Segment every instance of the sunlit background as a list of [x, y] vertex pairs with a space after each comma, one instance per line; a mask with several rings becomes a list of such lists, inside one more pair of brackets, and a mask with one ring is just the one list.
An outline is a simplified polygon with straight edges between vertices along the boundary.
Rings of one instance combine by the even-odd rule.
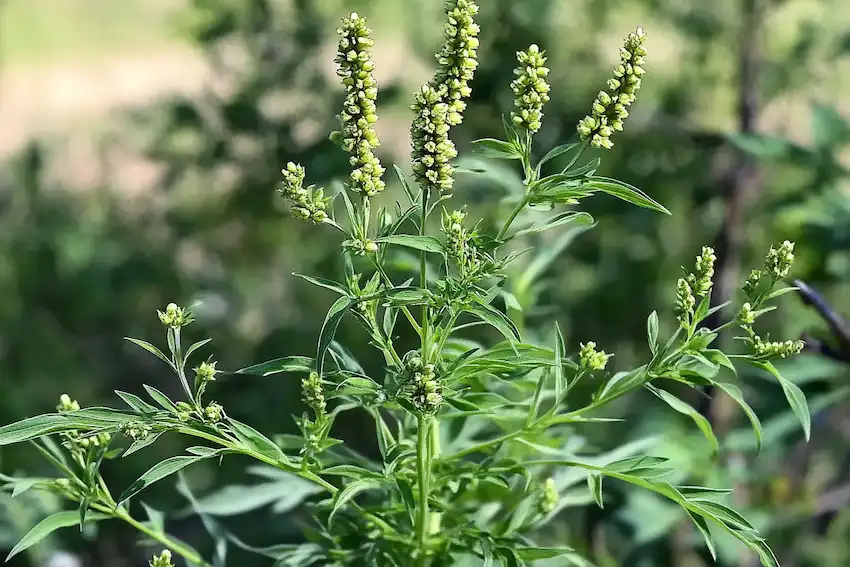
[[[0, 425], [53, 408], [64, 391], [87, 405], [117, 405], [113, 389], [139, 393], [143, 382], [175, 394], [179, 388], [165, 366], [122, 340], [126, 336], [165, 340], [155, 311], [169, 302], [201, 302], [191, 334], [210, 336], [220, 367], [231, 370], [276, 357], [310, 353], [332, 295], [291, 276], [292, 271], [334, 277], [341, 274], [336, 236], [290, 218], [275, 189], [286, 161], [303, 162], [313, 183], [330, 183], [346, 174], [346, 156], [328, 139], [342, 95], [333, 64], [338, 19], [354, 9], [367, 17], [375, 32], [382, 160], [406, 165], [411, 93], [430, 77], [442, 32], [442, 1], [427, 0], [3, 0], [0, 14]], [[538, 142], [545, 148], [567, 141], [612, 70], [624, 35], [641, 24], [648, 34], [647, 74], [629, 120], [605, 163], [605, 173], [638, 186], [674, 212], [669, 218], [598, 196], [587, 205], [600, 224], [568, 244], [554, 237], [537, 240], [535, 248], [559, 254], [547, 267], [539, 305], [527, 318], [544, 335], [557, 319], [573, 352], [587, 339], [614, 353], [617, 370], [639, 364], [646, 358], [645, 320], [654, 308], [670, 321], [676, 279], [705, 243], [716, 247], [731, 292], [773, 242], [797, 241], [795, 275], [816, 288], [836, 311], [850, 316], [850, 12], [842, 0], [481, 0], [481, 61], [466, 119], [453, 136], [466, 163], [470, 140], [500, 134], [500, 115], [510, 109], [514, 52], [536, 42], [548, 52], [552, 93]], [[811, 443], [806, 446], [777, 384], [756, 373], [734, 377], [763, 417], [766, 446], [757, 458], [746, 418], [694, 395], [693, 404], [710, 407], [725, 450], [711, 462], [692, 423], [639, 396], [620, 404], [628, 425], [594, 433], [599, 448], [658, 435], [660, 450], [675, 456], [696, 483], [740, 487], [735, 503], [764, 533], [785, 567], [850, 566], [850, 415], [847, 411], [850, 364], [810, 353], [784, 365], [782, 371], [805, 390], [816, 418]], [[702, 543], [678, 511], [650, 495], [613, 486], [617, 499], [603, 510], [583, 501], [563, 512], [562, 542], [584, 550], [601, 567], [708, 566]], [[123, 526], [104, 524], [93, 529], [60, 531], [12, 561], [11, 566], [145, 566], [152, 549]], [[292, 432], [291, 414], [301, 412], [297, 380], [228, 376], [218, 382], [213, 395], [233, 415], [268, 433]], [[41, 518], [65, 505], [32, 492], [12, 498], [0, 491], [0, 550], [8, 550]], [[281, 506], [223, 519], [257, 545], [297, 540], [296, 514]], [[488, 224], [502, 212], [500, 198], [519, 175], [459, 179], [455, 199]], [[171, 484], [164, 482], [149, 489], [145, 502], [168, 513], [170, 531], [204, 551], [212, 544]], [[804, 332], [835, 342], [819, 315], [789, 293], [767, 325], [775, 338], [796, 338]], [[157, 459], [180, 450], [183, 440], [167, 437], [106, 471], [115, 486], [127, 486]], [[197, 495], [253, 482], [236, 460], [186, 473]], [[37, 453], [27, 446], [0, 449], [0, 471], [6, 474], [46, 473]], [[720, 537], [719, 564], [729, 567], [757, 566], [739, 546]], [[372, 367], [379, 363], [354, 325], [343, 325], [340, 337]], [[344, 437], [367, 452], [373, 437], [368, 425], [354, 422]], [[269, 565], [268, 559], [235, 553], [233, 566]], [[402, 194], [394, 177], [388, 175], [387, 204]]]

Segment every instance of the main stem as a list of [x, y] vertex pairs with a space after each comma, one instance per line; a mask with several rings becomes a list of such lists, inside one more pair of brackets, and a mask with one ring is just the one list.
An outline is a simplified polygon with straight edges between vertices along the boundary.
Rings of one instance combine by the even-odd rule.
[[[426, 553], [427, 541], [430, 530], [429, 519], [429, 506], [428, 501], [430, 489], [429, 485], [431, 464], [430, 453], [429, 422], [428, 417], [420, 416], [418, 420], [417, 449], [417, 468], [419, 495], [417, 526], [417, 536], [419, 547], [418, 566], [426, 567], [428, 563], [428, 557]], [[424, 363], [430, 363], [429, 349], [430, 341], [429, 333], [430, 329], [428, 306], [424, 304], [422, 308], [421, 333], [421, 357]], [[424, 185], [422, 192], [420, 218], [420, 236], [426, 236], [427, 211], [430, 188]], [[427, 289], [427, 261], [426, 252], [422, 251], [420, 255], [420, 287]]]

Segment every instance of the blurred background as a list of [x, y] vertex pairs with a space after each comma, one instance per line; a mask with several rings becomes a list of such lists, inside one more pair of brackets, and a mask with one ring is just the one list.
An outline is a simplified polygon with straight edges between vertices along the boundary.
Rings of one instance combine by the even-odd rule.
[[[342, 97], [333, 62], [338, 19], [354, 9], [367, 17], [375, 31], [382, 161], [407, 165], [410, 94], [431, 75], [442, 34], [442, 1], [429, 0], [4, 0], [0, 8], [0, 425], [52, 409], [64, 391], [85, 405], [117, 404], [113, 389], [139, 393], [143, 382], [176, 394], [177, 386], [163, 364], [122, 340], [129, 335], [161, 343], [164, 334], [154, 311], [172, 300], [184, 305], [200, 301], [192, 338], [210, 337], [220, 367], [231, 370], [280, 356], [310, 353], [332, 296], [290, 275], [294, 272], [339, 277], [337, 236], [288, 217], [274, 190], [287, 160], [304, 163], [311, 183], [328, 183], [346, 174], [346, 156], [327, 139]], [[690, 265], [703, 244], [714, 245], [719, 257], [716, 294], [727, 299], [749, 270], [759, 266], [771, 242], [797, 241], [795, 275], [816, 288], [837, 312], [850, 316], [850, 16], [845, 0], [481, 0], [481, 62], [464, 124], [453, 134], [463, 157], [474, 138], [501, 135], [500, 115], [512, 105], [510, 83], [515, 51], [535, 42], [548, 51], [553, 95], [537, 142], [543, 151], [567, 140], [610, 74], [624, 36], [641, 24], [648, 34], [647, 74], [628, 124], [603, 162], [604, 173], [640, 187], [674, 212], [669, 218], [598, 196], [587, 205], [600, 224], [569, 243], [545, 238], [533, 243], [537, 252], [552, 252], [529, 298], [526, 327], [542, 329], [557, 319], [572, 350], [588, 339], [616, 355], [617, 371], [645, 361], [645, 317], [656, 308], [668, 324], [680, 265]], [[741, 374], [736, 380], [765, 423], [765, 447], [758, 457], [748, 423], [722, 400], [696, 399], [723, 437], [722, 458], [710, 460], [691, 422], [640, 396], [623, 402], [628, 428], [597, 431], [594, 441], [601, 449], [660, 434], [661, 451], [681, 456], [694, 481], [738, 487], [734, 504], [761, 528], [784, 566], [850, 566], [850, 415], [847, 398], [850, 364], [807, 353], [780, 369], [808, 394], [815, 421], [811, 444], [806, 445], [777, 385], [760, 374]], [[562, 542], [581, 548], [601, 567], [707, 566], [701, 544], [680, 513], [655, 497], [612, 484], [615, 501], [603, 511], [583, 500], [563, 512]], [[124, 525], [104, 524], [91, 529], [59, 532], [10, 564], [17, 566], [143, 566], [152, 552]], [[294, 431], [289, 415], [300, 411], [297, 380], [232, 376], [220, 380], [213, 394], [232, 414], [269, 434]], [[9, 549], [38, 520], [64, 504], [30, 492], [13, 498], [0, 492], [0, 550]], [[499, 200], [512, 176], [459, 176], [455, 198], [487, 223], [504, 214]], [[144, 502], [168, 513], [170, 530], [204, 551], [212, 544], [170, 482], [151, 487]], [[297, 540], [296, 515], [284, 505], [239, 516], [239, 529], [256, 545]], [[819, 315], [788, 293], [778, 314], [764, 317], [775, 339], [796, 338], [806, 331], [829, 341], [830, 332]], [[124, 488], [155, 461], [180, 450], [184, 440], [165, 437], [145, 451], [108, 465], [110, 483]], [[197, 466], [186, 473], [196, 494], [250, 483], [238, 458], [220, 468]], [[36, 452], [25, 446], [0, 449], [0, 470], [8, 474], [46, 474]], [[739, 548], [721, 539], [719, 563], [729, 567], [758, 565]], [[352, 324], [339, 334], [352, 351], [364, 350], [365, 338]], [[346, 438], [368, 449], [373, 434], [364, 423]], [[236, 554], [233, 565], [269, 565], [269, 559]], [[401, 193], [393, 175], [381, 202], [392, 203]]]

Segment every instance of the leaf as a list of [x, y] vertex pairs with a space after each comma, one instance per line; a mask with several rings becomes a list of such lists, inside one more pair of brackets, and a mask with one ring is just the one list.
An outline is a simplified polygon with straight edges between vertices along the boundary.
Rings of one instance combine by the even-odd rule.
[[478, 303], [473, 303], [465, 307], [464, 310], [479, 318], [496, 329], [507, 339], [512, 342], [520, 340], [519, 332], [515, 324], [505, 315], [491, 306]]
[[732, 398], [745, 413], [751, 424], [756, 438], [757, 446], [757, 452], [760, 452], [762, 445], [763, 432], [760, 420], [755, 412], [744, 399], [742, 392], [737, 386], [727, 383], [713, 382], [714, 385]]
[[420, 305], [429, 303], [430, 295], [427, 290], [418, 288], [395, 288], [387, 291], [386, 297], [390, 305], [395, 306]]
[[702, 351], [703, 356], [712, 363], [726, 368], [730, 370], [735, 374], [737, 374], [737, 370], [732, 362], [726, 354], [719, 350], [713, 349], [707, 349]]
[[146, 436], [135, 441], [126, 449], [122, 455], [122, 458], [140, 450], [154, 443], [163, 432], [158, 432], [154, 433], [151, 433]]
[[790, 407], [798, 419], [802, 427], [807, 441], [810, 439], [811, 431], [811, 418], [805, 395], [797, 385], [784, 378], [778, 371], [773, 364], [767, 361], [758, 361], [748, 360], [751, 364], [772, 374], [777, 380], [782, 388]]
[[300, 504], [308, 497], [323, 490], [320, 486], [293, 475], [289, 475], [285, 480], [246, 486], [238, 485], [227, 486], [199, 500], [197, 506], [199, 512], [215, 516], [233, 516], [243, 514], [262, 507], [274, 504], [274, 512], [280, 514], [288, 512]]
[[374, 241], [380, 243], [393, 244], [421, 251], [443, 254], [443, 247], [439, 240], [430, 236], [410, 235], [403, 235], [391, 235], [380, 238]]
[[381, 487], [382, 483], [374, 478], [367, 478], [352, 482], [336, 493], [333, 500], [332, 510], [328, 519], [328, 524], [330, 525], [337, 512], [359, 493], [363, 491], [376, 489]]
[[550, 150], [540, 161], [538, 165], [538, 171], [543, 164], [563, 154], [582, 147], [581, 143], [574, 142], [560, 145]]
[[0, 446], [19, 443], [69, 429], [72, 424], [65, 416], [58, 414], [43, 414], [0, 427]]
[[150, 396], [165, 409], [173, 413], [178, 413], [176, 405], [163, 393], [154, 387], [147, 385], [143, 385], [143, 386]]
[[664, 390], [655, 387], [650, 384], [646, 384], [646, 388], [666, 403], [673, 409], [678, 412], [691, 418], [696, 424], [706, 438], [710, 442], [714, 455], [719, 451], [719, 444], [717, 439], [708, 420], [694, 408], [674, 395]]
[[137, 396], [133, 394], [128, 393], [117, 390], [114, 392], [132, 409], [143, 414], [151, 414], [156, 413], [161, 410], [146, 402]]
[[816, 147], [825, 149], [833, 147], [842, 143], [847, 139], [848, 131], [848, 124], [834, 106], [818, 103], [813, 104], [811, 124], [812, 141]]
[[706, 521], [703, 517], [696, 514], [687, 509], [686, 511], [702, 536], [711, 555], [713, 560], [717, 561], [717, 555], [715, 545]]
[[125, 502], [152, 484], [204, 459], [206, 457], [196, 456], [176, 456], [167, 459], [155, 465], [137, 479], [119, 498], [118, 503], [120, 504]]
[[184, 361], [188, 359], [192, 353], [201, 348], [213, 340], [211, 338], [207, 338], [196, 342], [191, 345], [186, 351], [183, 358]]
[[555, 386], [555, 403], [558, 404], [568, 392], [570, 386], [567, 382], [563, 370], [563, 355], [565, 351], [565, 341], [559, 325], [556, 321], [555, 326], [555, 335], [554, 362], [553, 366]]
[[516, 146], [508, 142], [491, 138], [484, 138], [472, 142], [473, 151], [485, 157], [499, 159], [521, 159], [521, 155]]
[[315, 359], [301, 356], [288, 356], [257, 364], [238, 370], [235, 374], [245, 374], [267, 376], [279, 373], [296, 372], [311, 372], [315, 366]]
[[514, 550], [518, 557], [523, 560], [535, 560], [552, 558], [575, 554], [575, 550], [571, 548], [536, 547], [517, 547]]
[[276, 444], [270, 439], [252, 427], [246, 424], [232, 418], [228, 418], [228, 423], [231, 429], [243, 445], [250, 450], [275, 459], [282, 463], [289, 464], [290, 460]]
[[174, 368], [174, 366], [172, 362], [162, 351], [152, 344], [142, 340], [129, 337], [125, 337], [125, 339], [142, 348], [153, 354], [162, 360], [171, 367]]
[[602, 479], [601, 475], [597, 473], [589, 472], [587, 476], [587, 484], [596, 503], [600, 509], [604, 508], [602, 488]]
[[347, 290], [345, 289], [336, 282], [328, 279], [310, 276], [297, 273], [293, 273], [293, 275], [309, 282], [315, 285], [335, 292], [343, 296], [347, 296], [348, 294]]
[[352, 300], [347, 297], [340, 297], [331, 307], [327, 314], [322, 326], [319, 337], [316, 360], [316, 371], [321, 377], [323, 369], [325, 355], [334, 337], [337, 329], [343, 317], [352, 304]]
[[595, 221], [591, 215], [585, 212], [567, 211], [550, 218], [540, 224], [536, 223], [530, 227], [517, 231], [512, 238], [527, 234], [538, 233], [572, 223], [584, 227], [591, 228], [595, 225]]
[[670, 215], [670, 211], [647, 195], [639, 189], [627, 183], [614, 179], [598, 176], [588, 178], [588, 184], [581, 186], [600, 190], [615, 197], [638, 206], [646, 208]]
[[[59, 529], [79, 525], [80, 517], [78, 511], [61, 511], [53, 514], [47, 517], [34, 526], [14, 547], [10, 552], [6, 559], [7, 563], [13, 557], [38, 543], [55, 531]], [[109, 518], [102, 514], [91, 514], [87, 519], [96, 521]]]
[[412, 488], [409, 482], [398, 475], [395, 480], [407, 512], [411, 525], [415, 525], [416, 502]]
[[657, 311], [653, 311], [647, 318], [647, 334], [648, 346], [654, 355], [657, 351], [658, 344], [659, 322]]
[[405, 174], [399, 166], [395, 164], [393, 164], [394, 169], [411, 204], [415, 204], [417, 201], [416, 197], [410, 186]]
[[790, 151], [792, 147], [790, 142], [781, 138], [752, 133], [735, 132], [727, 135], [728, 140], [735, 146], [741, 150], [754, 156], [761, 158], [778, 158], [786, 156]]

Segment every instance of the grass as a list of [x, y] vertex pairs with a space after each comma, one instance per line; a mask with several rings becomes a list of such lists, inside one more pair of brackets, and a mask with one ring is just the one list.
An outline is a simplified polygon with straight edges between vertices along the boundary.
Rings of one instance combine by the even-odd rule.
[[168, 46], [180, 41], [173, 22], [175, 10], [180, 8], [184, 2], [172, 0], [5, 0], [0, 3], [0, 61], [6, 65], [23, 66], [72, 59], [86, 59]]

